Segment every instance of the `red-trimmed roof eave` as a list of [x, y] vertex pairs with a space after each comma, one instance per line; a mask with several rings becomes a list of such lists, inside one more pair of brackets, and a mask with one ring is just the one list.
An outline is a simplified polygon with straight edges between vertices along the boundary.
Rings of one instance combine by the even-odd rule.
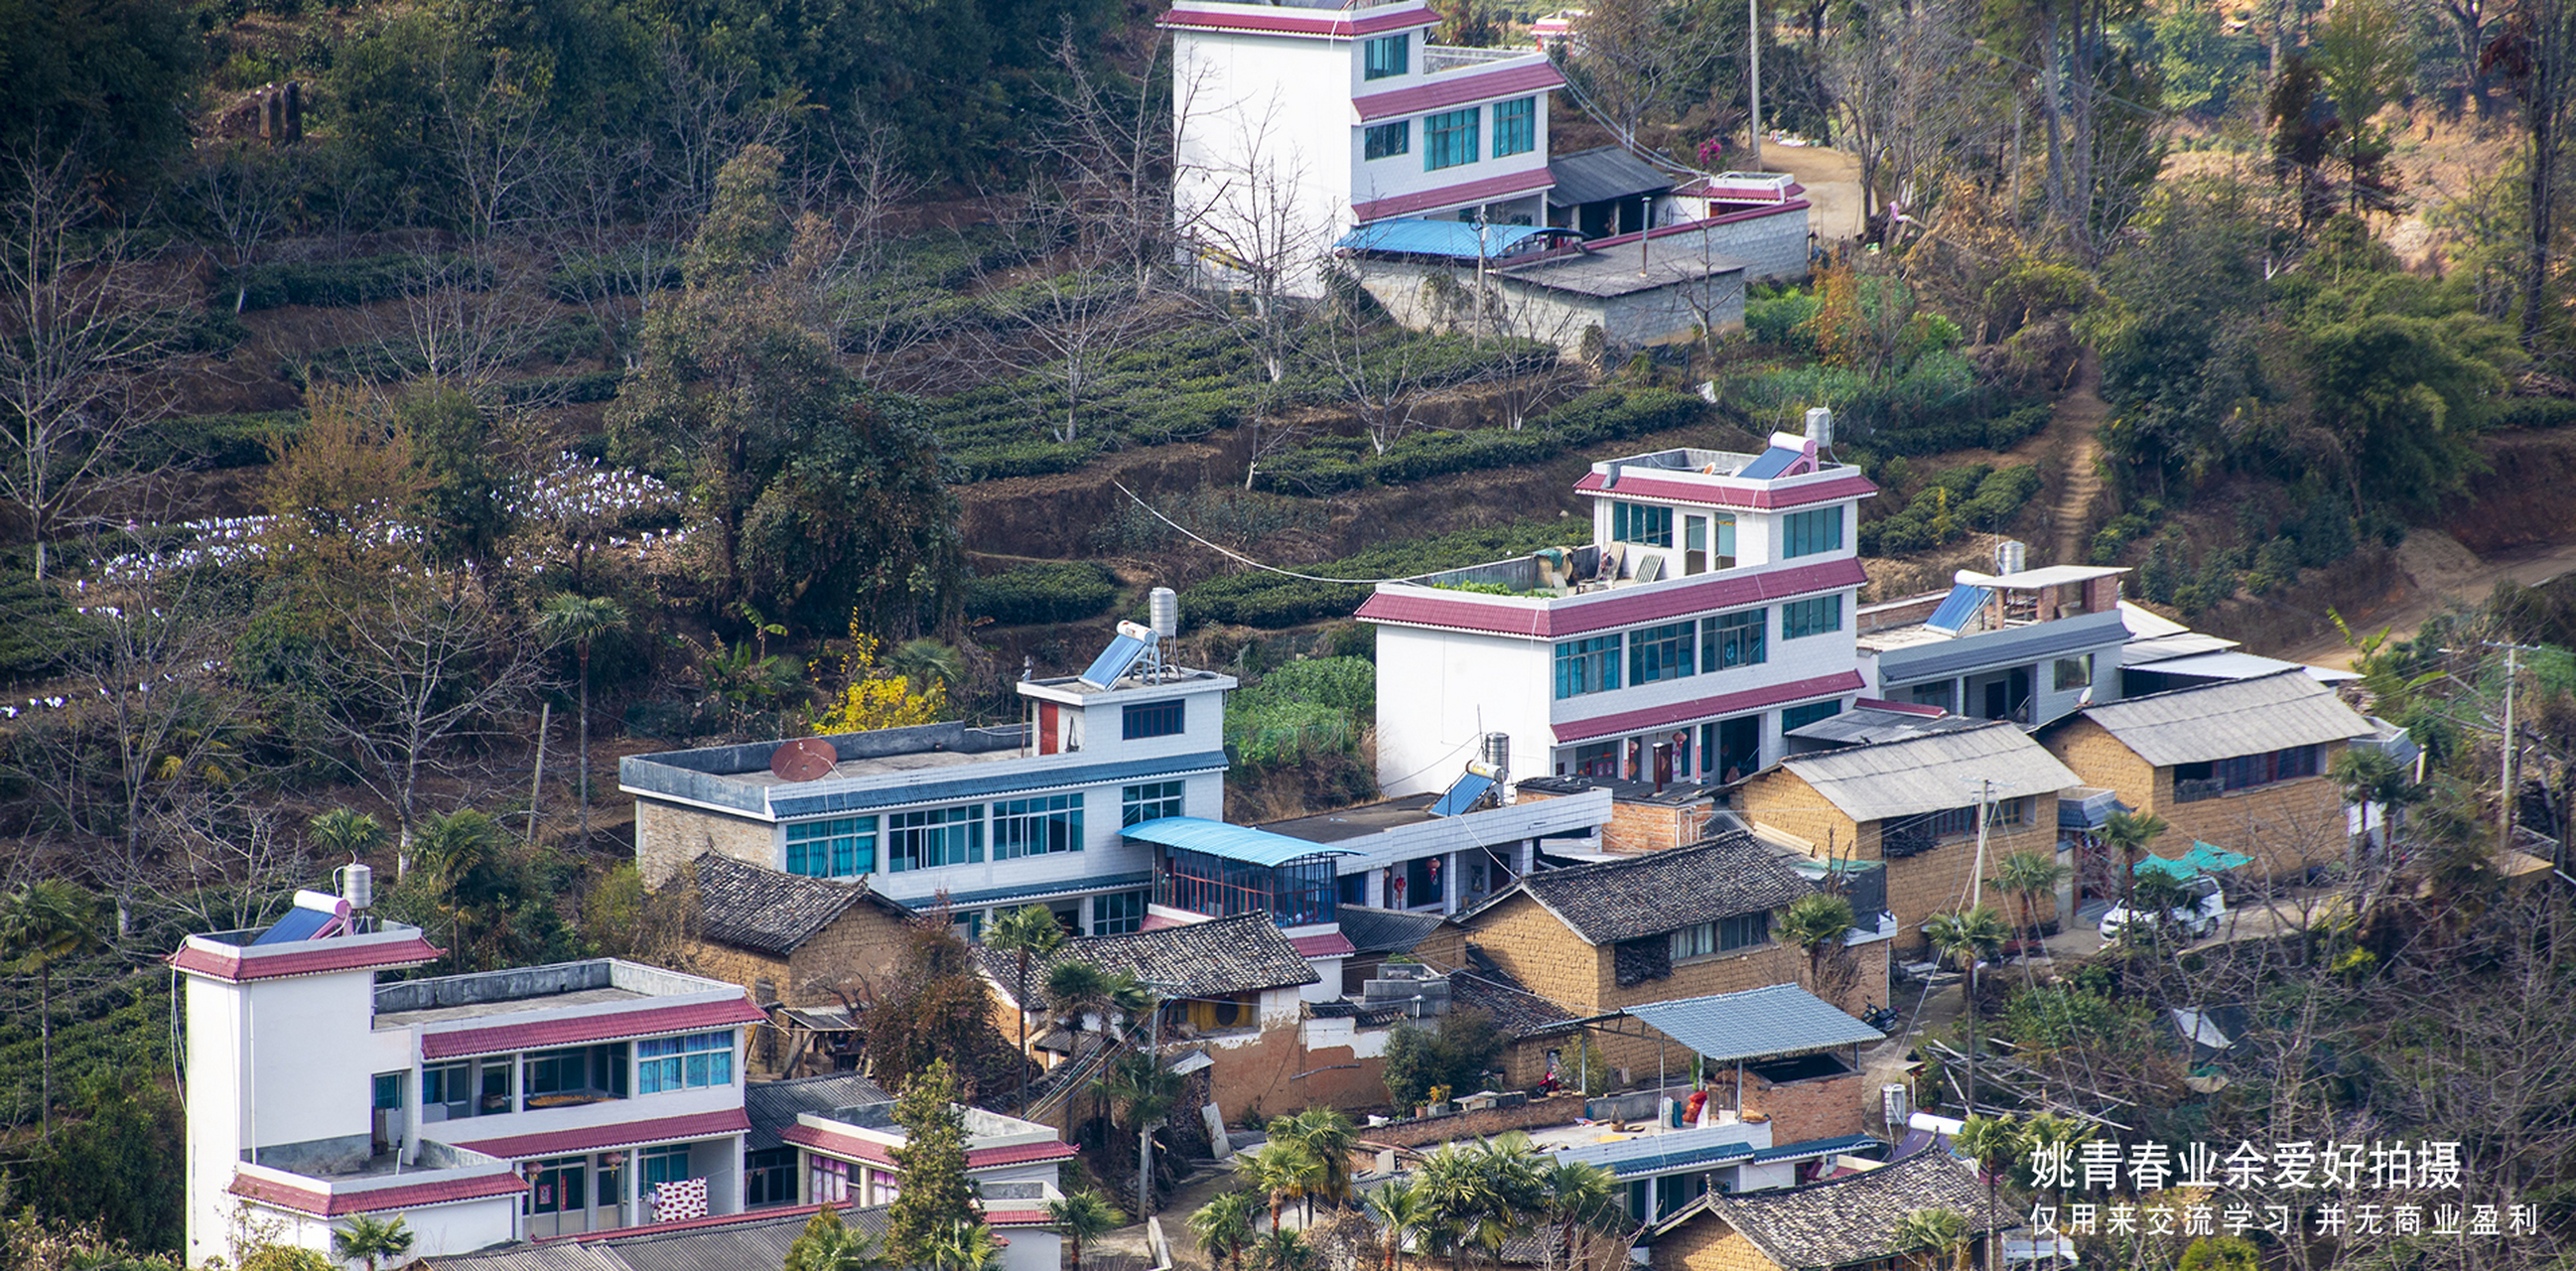
[[728, 1025], [767, 1022], [767, 1016], [743, 997], [730, 1000], [596, 1014], [519, 1024], [424, 1034], [421, 1041], [424, 1058], [436, 1059], [583, 1044], [598, 1041], [686, 1031]]
[[1771, 510], [1877, 494], [1877, 487], [1865, 477], [1851, 476], [1780, 489], [1748, 490], [1667, 480], [1633, 473], [1624, 474], [1615, 488], [1607, 485], [1603, 473], [1586, 473], [1576, 484], [1577, 491], [1670, 500], [1698, 505], [1738, 507]]
[[341, 1192], [326, 1192], [294, 1187], [237, 1173], [227, 1190], [231, 1194], [272, 1206], [325, 1217], [427, 1206], [512, 1195], [526, 1191], [528, 1182], [515, 1174], [503, 1173], [418, 1184]]
[[740, 1107], [688, 1115], [457, 1143], [460, 1147], [497, 1157], [513, 1159], [537, 1156], [553, 1156], [616, 1147], [686, 1139], [715, 1137], [747, 1132], [750, 1127], [748, 1116]]
[[1375, 592], [1355, 612], [1363, 620], [1451, 629], [1545, 641], [1711, 610], [1777, 600], [1862, 585], [1867, 575], [1856, 558], [1846, 557], [1809, 566], [1747, 574], [1729, 570], [1687, 585], [1641, 595], [1613, 592], [1593, 603], [1574, 605], [1561, 602], [1544, 607], [1502, 605], [1463, 597]]
[[295, 976], [416, 965], [434, 961], [446, 952], [417, 937], [405, 941], [360, 944], [334, 940], [309, 942], [324, 947], [263, 954], [225, 952], [192, 943], [184, 944], [166, 960], [176, 969], [236, 983]]
[[895, 1164], [888, 1147], [880, 1142], [858, 1136], [810, 1126], [800, 1123], [782, 1128], [780, 1135], [782, 1141], [815, 1150], [891, 1167]]
[[1567, 744], [1638, 731], [1656, 729], [1691, 720], [1724, 715], [1827, 696], [1835, 696], [1861, 689], [1866, 681], [1854, 670], [1663, 706], [1646, 708], [1555, 724], [1552, 729], [1559, 744]]
[[1489, 202], [1508, 197], [1538, 192], [1554, 187], [1552, 171], [1544, 166], [1452, 186], [1392, 196], [1353, 204], [1354, 221], [1362, 223], [1466, 204]]
[[1428, 77], [1426, 82], [1404, 88], [1353, 98], [1353, 106], [1360, 122], [1371, 122], [1565, 87], [1566, 80], [1551, 62], [1543, 61], [1494, 71], [1451, 71]]
[[1356, 946], [1342, 932], [1332, 932], [1292, 938], [1290, 944], [1302, 956], [1309, 958], [1325, 958], [1350, 955], [1356, 952]]
[[1177, 5], [1156, 23], [1162, 29], [1184, 28], [1343, 39], [1380, 34], [1385, 32], [1433, 24], [1440, 20], [1437, 13], [1427, 7], [1382, 14], [1356, 20], [1342, 17], [1306, 16], [1290, 12], [1251, 14], [1216, 12]]

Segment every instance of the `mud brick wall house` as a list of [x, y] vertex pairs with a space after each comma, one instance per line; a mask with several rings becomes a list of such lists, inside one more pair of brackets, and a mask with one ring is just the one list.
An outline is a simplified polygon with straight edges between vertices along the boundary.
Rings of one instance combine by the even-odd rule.
[[1972, 1167], [1936, 1148], [1895, 1163], [1790, 1190], [1729, 1195], [1715, 1190], [1655, 1226], [1649, 1234], [1652, 1271], [1893, 1271], [1923, 1265], [1918, 1253], [1897, 1240], [1897, 1227], [1910, 1212], [1946, 1208], [1966, 1218], [1971, 1236], [2012, 1229], [2020, 1218], [1989, 1203]]

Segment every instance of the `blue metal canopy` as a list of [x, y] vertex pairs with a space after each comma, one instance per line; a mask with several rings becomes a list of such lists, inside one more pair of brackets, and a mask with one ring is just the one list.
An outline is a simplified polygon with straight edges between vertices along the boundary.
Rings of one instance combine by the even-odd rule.
[[1199, 852], [1225, 859], [1271, 867], [1317, 855], [1364, 855], [1356, 849], [1307, 841], [1267, 831], [1199, 818], [1182, 816], [1157, 818], [1122, 828], [1122, 837], [1182, 850]]
[[1881, 1041], [1885, 1035], [1795, 985], [1773, 985], [1740, 992], [1627, 1006], [1624, 1013], [1649, 1025], [1706, 1059], [1721, 1062], [1793, 1054], [1838, 1046]]
[[1574, 231], [1541, 226], [1484, 225], [1452, 220], [1397, 219], [1374, 222], [1354, 229], [1336, 244], [1339, 249], [1441, 257], [1460, 260], [1494, 259], [1536, 246], [1531, 240], [1555, 238], [1580, 239]]

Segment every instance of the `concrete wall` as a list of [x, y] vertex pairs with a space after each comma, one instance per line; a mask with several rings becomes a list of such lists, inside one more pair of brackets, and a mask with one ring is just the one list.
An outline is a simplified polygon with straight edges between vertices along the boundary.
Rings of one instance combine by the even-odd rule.
[[1378, 700], [1378, 778], [1389, 797], [1445, 789], [1475, 752], [1483, 731], [1509, 733], [1515, 772], [1538, 775], [1555, 741], [1548, 727], [1553, 648], [1545, 642], [1380, 624], [1377, 629]]

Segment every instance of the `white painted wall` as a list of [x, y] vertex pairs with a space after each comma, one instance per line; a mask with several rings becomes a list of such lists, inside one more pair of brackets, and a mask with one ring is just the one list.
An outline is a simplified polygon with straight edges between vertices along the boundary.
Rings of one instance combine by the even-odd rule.
[[1380, 624], [1377, 629], [1378, 763], [1380, 787], [1389, 797], [1447, 788], [1475, 756], [1483, 731], [1510, 733], [1514, 771], [1523, 776], [1540, 775], [1548, 770], [1531, 765], [1555, 744], [1548, 729], [1553, 645], [1505, 637]]

